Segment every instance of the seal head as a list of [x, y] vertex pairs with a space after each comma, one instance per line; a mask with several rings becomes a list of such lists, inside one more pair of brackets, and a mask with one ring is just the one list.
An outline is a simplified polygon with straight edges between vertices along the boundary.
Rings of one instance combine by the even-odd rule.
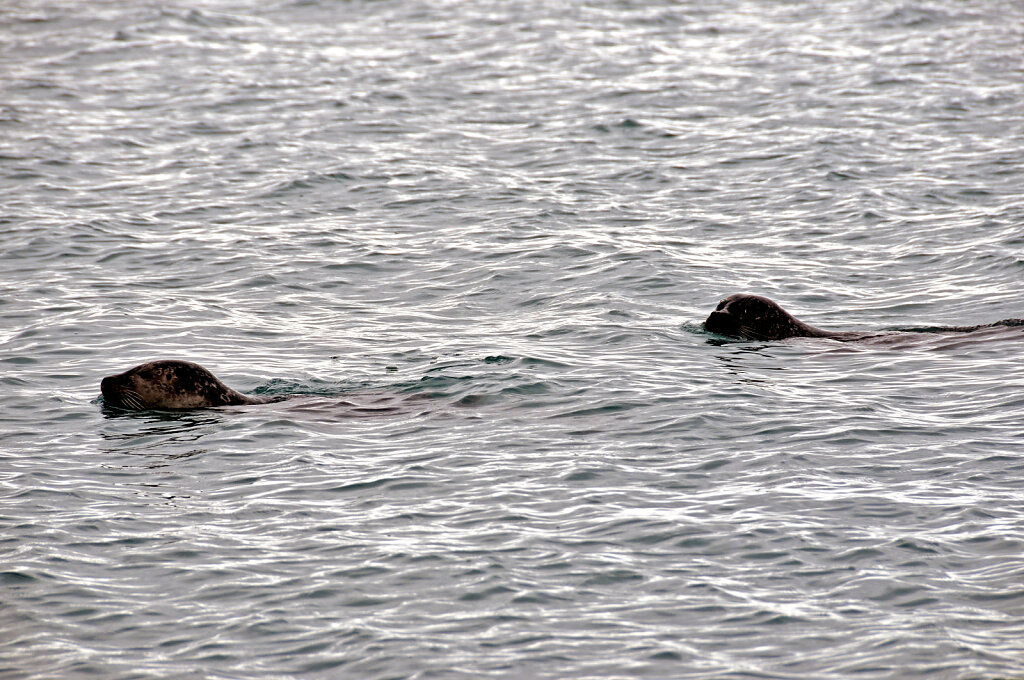
[[760, 296], [741, 294], [734, 294], [722, 300], [703, 324], [708, 331], [722, 335], [752, 340], [779, 340], [794, 337], [818, 337], [842, 340], [848, 339], [857, 334], [823, 331], [798, 320], [773, 301]]
[[208, 370], [195, 363], [177, 360], [160, 360], [142, 364], [122, 373], [103, 378], [100, 385], [105, 404], [112, 407], [128, 410], [158, 410], [203, 408], [221, 406], [266, 403], [275, 399], [246, 396], [225, 385]]

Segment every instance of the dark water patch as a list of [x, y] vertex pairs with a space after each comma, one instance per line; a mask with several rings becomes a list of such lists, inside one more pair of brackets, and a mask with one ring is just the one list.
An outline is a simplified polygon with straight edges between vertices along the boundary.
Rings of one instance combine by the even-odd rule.
[[0, 572], [0, 580], [7, 585], [16, 587], [16, 586], [29, 584], [38, 580], [35, 576], [23, 572], [13, 571]]

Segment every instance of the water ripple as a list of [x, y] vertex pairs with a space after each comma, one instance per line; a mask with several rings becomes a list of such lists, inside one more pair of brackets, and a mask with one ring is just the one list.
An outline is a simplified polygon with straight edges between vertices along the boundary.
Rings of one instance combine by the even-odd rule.
[[[347, 2], [100, 4], [63, 0], [2, 8], [0, 215], [0, 473], [5, 631], [0, 676], [21, 677], [666, 677], [681, 678], [1016, 677], [1024, 667], [1022, 492], [1020, 326], [949, 335], [935, 330], [1020, 317], [1020, 138], [1024, 93], [1019, 68], [1021, 9], [1012, 3], [778, 5], [666, 3], [551, 4]], [[97, 397], [100, 377], [161, 356], [199, 361], [240, 391], [290, 397], [276, 404], [178, 413], [115, 413]], [[717, 300], [739, 290], [769, 295], [815, 326], [892, 333], [873, 342], [723, 342], [700, 325]]]

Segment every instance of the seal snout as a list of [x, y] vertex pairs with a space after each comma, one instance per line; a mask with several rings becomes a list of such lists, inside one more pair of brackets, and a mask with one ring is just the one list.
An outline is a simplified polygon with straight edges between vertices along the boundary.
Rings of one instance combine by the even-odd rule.
[[738, 328], [738, 324], [733, 316], [724, 311], [715, 310], [709, 315], [704, 324], [706, 329], [711, 332], [724, 335], [733, 335], [737, 334]]
[[101, 381], [100, 387], [104, 402], [108, 406], [116, 408], [129, 408], [142, 409], [141, 404], [137, 398], [137, 395], [127, 390], [124, 381], [124, 374], [104, 377]]

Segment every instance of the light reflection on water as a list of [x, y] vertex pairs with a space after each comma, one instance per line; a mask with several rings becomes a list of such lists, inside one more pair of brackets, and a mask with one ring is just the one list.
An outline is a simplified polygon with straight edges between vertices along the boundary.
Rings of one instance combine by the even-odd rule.
[[[614, 4], [545, 5], [280, 2], [151, 6], [68, 2], [5, 9], [0, 225], [0, 432], [5, 602], [0, 673], [16, 677], [745, 677], [1005, 677], [1024, 670], [1022, 491], [1020, 326], [964, 334], [895, 332], [866, 342], [735, 342], [704, 332], [701, 322], [725, 294], [764, 293], [816, 327], [862, 331], [926, 331], [1020, 317], [1021, 169], [1013, 142], [1021, 123], [1020, 8], [1010, 3], [767, 5]], [[156, 357], [197, 360], [240, 391], [295, 397], [277, 404], [179, 413], [113, 413], [97, 399], [99, 378]]]

